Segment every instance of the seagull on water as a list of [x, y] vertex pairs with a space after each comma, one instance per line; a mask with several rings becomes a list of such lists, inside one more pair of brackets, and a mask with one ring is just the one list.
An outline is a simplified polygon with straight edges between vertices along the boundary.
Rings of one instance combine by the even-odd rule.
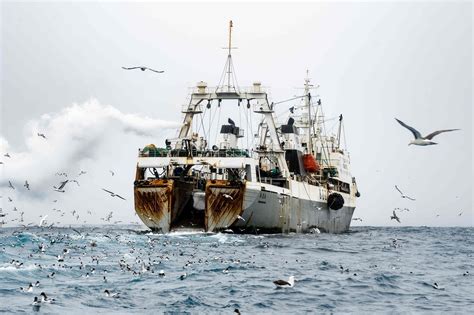
[[148, 70], [158, 73], [164, 73], [164, 71], [162, 70], [156, 70], [143, 66], [138, 66], [134, 67], [123, 67], [121, 68], [125, 70], [129, 70], [140, 69], [142, 71]]
[[292, 287], [294, 286], [294, 282], [295, 282], [294, 276], [290, 276], [288, 280], [289, 281], [281, 280], [277, 280], [273, 281], [277, 288]]
[[113, 197], [117, 197], [121, 199], [126, 200], [126, 199], [119, 195], [114, 193], [114, 192], [107, 190], [103, 188], [101, 189], [103, 190], [110, 194], [112, 198]]
[[117, 297], [119, 297], [119, 293], [113, 293], [111, 292], [107, 289], [105, 289], [104, 292], [107, 297], [119, 298]]
[[40, 297], [41, 295], [41, 302], [44, 303], [54, 303], [55, 301], [55, 299], [49, 298], [47, 296], [45, 293], [46, 292], [41, 292]]
[[396, 214], [395, 209], [393, 212], [393, 215], [391, 216], [390, 217], [391, 220], [395, 219], [398, 223], [402, 223], [401, 222], [399, 218]]
[[30, 282], [29, 286], [24, 288], [25, 287], [20, 287], [20, 290], [24, 292], [32, 292], [33, 290], [33, 284], [31, 283]]
[[415, 199], [408, 196], [404, 194], [403, 193], [398, 187], [399, 186], [395, 185], [396, 190], [400, 193], [402, 198], [407, 199], [414, 201], [415, 201]]
[[412, 145], [410, 144], [422, 146], [432, 145], [436, 145], [438, 143], [431, 141], [436, 135], [446, 132], [449, 132], [458, 130], [460, 129], [451, 129], [441, 130], [435, 131], [431, 133], [424, 137], [421, 134], [421, 133], [414, 128], [395, 118], [398, 123], [412, 132], [415, 138], [415, 139], [411, 141], [408, 145]]

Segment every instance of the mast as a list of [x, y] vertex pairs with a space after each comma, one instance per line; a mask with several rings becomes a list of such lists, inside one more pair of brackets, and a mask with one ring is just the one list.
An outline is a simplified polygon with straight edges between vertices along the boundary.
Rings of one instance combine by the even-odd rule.
[[342, 125], [343, 115], [341, 114], [340, 113], [339, 120], [338, 134], [337, 139], [337, 147], [339, 150], [340, 146], [341, 134]]
[[231, 44], [232, 38], [232, 30], [233, 24], [232, 20], [230, 20], [229, 25], [229, 34], [228, 53], [228, 83], [227, 88], [228, 86], [228, 92], [230, 92], [230, 79], [232, 70], [231, 67], [231, 52], [232, 48]]
[[310, 80], [309, 75], [309, 70], [307, 70], [307, 75], [305, 79], [305, 96], [306, 94], [305, 101], [305, 106], [307, 107], [308, 111], [308, 139], [307, 144], [308, 154], [312, 154], [312, 149], [311, 128], [312, 124], [311, 113], [311, 100], [310, 87], [311, 85], [309, 84]]
[[219, 90], [219, 87], [223, 93], [225, 87], [226, 87], [225, 92], [238, 92], [235, 86], [237, 81], [234, 78], [234, 72], [232, 58], [232, 49], [237, 49], [237, 47], [232, 47], [232, 32], [233, 24], [232, 20], [229, 21], [228, 42], [228, 46], [223, 48], [228, 50], [228, 54], [225, 66], [224, 67], [224, 71], [217, 87]]

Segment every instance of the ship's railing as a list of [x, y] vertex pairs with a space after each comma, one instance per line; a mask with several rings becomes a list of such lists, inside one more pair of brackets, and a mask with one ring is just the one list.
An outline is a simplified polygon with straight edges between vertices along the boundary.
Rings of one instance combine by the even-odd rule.
[[211, 93], [265, 93], [267, 92], [267, 88], [263, 86], [259, 85], [257, 86], [233, 87], [230, 87], [230, 90], [227, 86], [211, 87], [207, 87], [203, 90], [198, 87], [193, 87], [192, 89], [192, 93], [200, 94]]
[[149, 149], [139, 149], [138, 157], [186, 157], [190, 155], [191, 152], [191, 157], [249, 157], [249, 153], [248, 150], [236, 149], [214, 150], [191, 150], [189, 153], [188, 150], [180, 149], [167, 149], [163, 148]]

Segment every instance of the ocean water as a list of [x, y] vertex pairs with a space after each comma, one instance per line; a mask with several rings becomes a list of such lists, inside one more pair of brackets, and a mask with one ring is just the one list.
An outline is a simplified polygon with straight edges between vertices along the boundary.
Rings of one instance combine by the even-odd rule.
[[[166, 235], [155, 234], [129, 226], [103, 226], [98, 227], [58, 228], [46, 229], [34, 228], [24, 229], [6, 228], [0, 229], [0, 311], [8, 313], [86, 314], [101, 313], [148, 313], [233, 314], [236, 308], [243, 314], [361, 313], [470, 313], [474, 308], [474, 228], [448, 228], [410, 227], [398, 228], [376, 227], [353, 227], [349, 233], [338, 235], [322, 234], [256, 235], [181, 233]], [[272, 280], [285, 279], [292, 275], [296, 278], [294, 287], [277, 289]], [[31, 305], [35, 296], [42, 292], [55, 299], [54, 303], [41, 303], [38, 308]], [[41, 283], [31, 292], [22, 292], [19, 288], [37, 281]], [[118, 298], [105, 296], [104, 289], [120, 294]], [[58, 255], [64, 256], [64, 262], [58, 262]], [[44, 253], [38, 249], [44, 243]], [[166, 276], [158, 275], [162, 269]]]

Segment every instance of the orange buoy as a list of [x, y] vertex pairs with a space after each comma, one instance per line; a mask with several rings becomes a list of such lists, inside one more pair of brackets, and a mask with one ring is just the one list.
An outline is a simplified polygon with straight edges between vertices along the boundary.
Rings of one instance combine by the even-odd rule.
[[309, 154], [304, 154], [303, 157], [303, 165], [306, 171], [309, 172], [317, 172], [320, 170], [320, 166], [319, 165], [315, 159], [313, 155]]

